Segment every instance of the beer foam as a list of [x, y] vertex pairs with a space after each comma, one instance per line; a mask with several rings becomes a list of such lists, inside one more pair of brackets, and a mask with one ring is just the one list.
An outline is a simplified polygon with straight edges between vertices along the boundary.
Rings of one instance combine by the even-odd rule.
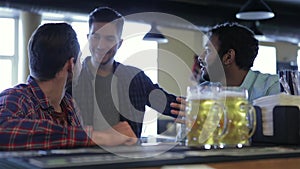
[[220, 94], [220, 97], [229, 97], [227, 96], [234, 97], [246, 97], [244, 92], [232, 91], [222, 91], [218, 94]]
[[207, 99], [215, 99], [216, 97], [217, 96], [213, 93], [206, 93], [204, 94], [200, 93], [202, 94], [194, 93], [189, 93], [189, 95], [187, 97], [188, 100], [192, 100]]

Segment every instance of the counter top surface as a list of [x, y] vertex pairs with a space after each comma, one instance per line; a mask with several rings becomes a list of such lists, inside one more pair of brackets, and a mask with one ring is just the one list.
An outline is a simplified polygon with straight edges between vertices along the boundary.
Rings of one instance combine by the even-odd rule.
[[297, 159], [295, 165], [300, 163], [300, 147], [282, 146], [270, 146], [266, 147], [260, 146], [239, 148], [234, 148], [214, 149], [208, 150], [197, 148], [192, 148], [169, 143], [161, 143], [161, 144], [133, 146], [105, 147], [78, 148], [76, 149], [67, 149], [28, 151], [12, 151], [8, 152], [4, 151], [0, 151], [0, 164], [4, 164], [13, 168], [64, 168], [82, 168], [86, 169], [91, 168], [135, 168], [154, 167], [159, 168], [171, 165], [181, 165], [208, 164], [213, 167], [216, 168], [220, 167], [219, 163], [224, 163], [224, 165], [229, 167], [236, 164], [250, 166], [247, 162], [258, 162], [262, 160], [267, 163], [268, 160], [280, 160], [277, 162], [286, 162], [290, 159]]

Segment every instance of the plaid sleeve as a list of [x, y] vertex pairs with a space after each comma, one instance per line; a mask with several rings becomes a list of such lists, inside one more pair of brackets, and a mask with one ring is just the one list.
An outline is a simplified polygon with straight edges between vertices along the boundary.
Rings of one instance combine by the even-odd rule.
[[20, 98], [10, 95], [5, 96], [1, 95], [0, 100], [0, 149], [8, 150], [27, 149], [45, 149], [64, 148], [68, 148], [82, 146], [89, 146], [90, 140], [85, 130], [79, 125], [67, 126], [63, 126], [59, 125], [48, 119], [34, 119], [26, 118], [26, 114], [22, 111], [26, 108], [26, 103], [20, 104]]
[[0, 140], [0, 148], [3, 149], [13, 150], [18, 149], [43, 149], [64, 148], [82, 146], [88, 146], [89, 142], [89, 138], [85, 131], [81, 128], [76, 126], [63, 127], [56, 124], [49, 120], [40, 120], [18, 119], [7, 119], [5, 120], [1, 119], [0, 132], [1, 139]]

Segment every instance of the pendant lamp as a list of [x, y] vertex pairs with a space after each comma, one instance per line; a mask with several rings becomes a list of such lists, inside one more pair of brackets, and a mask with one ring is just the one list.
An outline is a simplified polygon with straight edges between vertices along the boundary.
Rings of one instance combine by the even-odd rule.
[[236, 18], [246, 20], [260, 20], [273, 18], [275, 15], [269, 6], [262, 0], [248, 0], [241, 8], [239, 12], [236, 14]]
[[143, 40], [150, 41], [155, 41], [159, 43], [167, 43], [168, 41], [168, 40], [157, 28], [157, 27], [155, 23], [152, 23], [151, 26], [151, 28], [149, 32], [145, 34], [145, 37], [144, 35]]

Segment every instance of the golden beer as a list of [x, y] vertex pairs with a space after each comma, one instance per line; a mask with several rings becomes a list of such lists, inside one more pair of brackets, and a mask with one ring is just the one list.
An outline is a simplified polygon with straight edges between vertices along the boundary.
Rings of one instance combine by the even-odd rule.
[[203, 96], [200, 98], [187, 98], [186, 124], [187, 130], [187, 145], [194, 147], [201, 147], [206, 145], [217, 146], [218, 144], [218, 140], [223, 130], [223, 123], [219, 121], [222, 118], [223, 112], [218, 100]]
[[247, 99], [247, 95], [243, 94], [243, 92], [237, 93], [239, 92], [231, 91], [226, 91], [221, 94], [221, 99], [225, 106], [227, 113], [228, 120], [227, 131], [228, 133], [224, 135], [225, 136], [220, 139], [220, 144], [223, 146], [233, 147], [238, 146], [236, 147], [241, 147], [244, 145], [249, 145], [249, 138], [253, 135], [255, 127], [256, 122], [255, 121], [255, 111], [253, 107], [249, 103]]

